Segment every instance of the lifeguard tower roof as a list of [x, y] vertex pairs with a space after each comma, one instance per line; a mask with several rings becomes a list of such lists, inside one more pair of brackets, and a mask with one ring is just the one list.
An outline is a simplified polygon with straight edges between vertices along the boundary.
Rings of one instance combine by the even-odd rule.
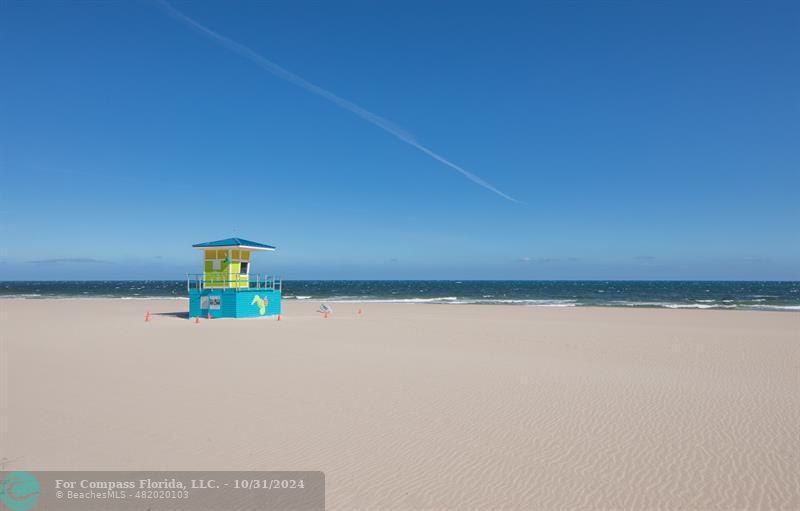
[[269, 245], [239, 238], [227, 238], [227, 239], [195, 244], [192, 245], [193, 248], [225, 248], [232, 247], [243, 248], [256, 251], [274, 251], [276, 247]]

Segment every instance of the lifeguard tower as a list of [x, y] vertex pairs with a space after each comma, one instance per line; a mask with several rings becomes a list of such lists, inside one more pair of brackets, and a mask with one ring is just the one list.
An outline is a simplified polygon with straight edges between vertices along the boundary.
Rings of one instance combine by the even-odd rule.
[[281, 313], [281, 294], [282, 282], [273, 276], [250, 273], [252, 252], [274, 251], [276, 247], [239, 238], [229, 238], [221, 240], [191, 245], [204, 252], [204, 268], [202, 274], [187, 274], [187, 289], [189, 296], [189, 317], [234, 318], [245, 318], [276, 315]]

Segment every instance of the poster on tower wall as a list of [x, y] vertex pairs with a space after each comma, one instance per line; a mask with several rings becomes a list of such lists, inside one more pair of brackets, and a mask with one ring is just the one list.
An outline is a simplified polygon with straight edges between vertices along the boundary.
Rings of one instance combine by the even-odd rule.
[[219, 295], [213, 295], [208, 297], [209, 299], [209, 308], [212, 310], [220, 310], [221, 298]]

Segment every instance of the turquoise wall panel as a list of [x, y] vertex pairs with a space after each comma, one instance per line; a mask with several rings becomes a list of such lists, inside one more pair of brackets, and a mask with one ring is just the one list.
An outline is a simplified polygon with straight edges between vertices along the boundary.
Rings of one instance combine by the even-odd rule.
[[195, 289], [189, 290], [189, 317], [193, 318], [201, 315], [200, 306], [200, 296], [201, 292]]
[[242, 318], [268, 316], [280, 314], [281, 308], [281, 297], [280, 292], [272, 290], [239, 290], [236, 294], [236, 317]]
[[[247, 318], [278, 315], [281, 311], [281, 293], [276, 290], [252, 289], [206, 289], [202, 290], [189, 290], [189, 317], [207, 317], [209, 313], [212, 318]], [[213, 303], [215, 297], [219, 297], [219, 308], [200, 308], [204, 297], [208, 297], [209, 304]]]

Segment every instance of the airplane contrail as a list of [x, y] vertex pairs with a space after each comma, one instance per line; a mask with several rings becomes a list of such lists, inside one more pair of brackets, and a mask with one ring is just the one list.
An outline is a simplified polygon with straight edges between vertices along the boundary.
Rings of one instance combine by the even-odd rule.
[[211, 30], [183, 13], [164, 0], [159, 0], [161, 7], [176, 19], [190, 26], [230, 50], [247, 58], [276, 76], [325, 99], [365, 120], [443, 164], [453, 169], [472, 182], [510, 201], [519, 203], [519, 201], [504, 193], [478, 176], [452, 162], [425, 146], [416, 141], [413, 136], [400, 128], [393, 123], [321, 87], [316, 85], [278, 65], [264, 57], [248, 47]]

